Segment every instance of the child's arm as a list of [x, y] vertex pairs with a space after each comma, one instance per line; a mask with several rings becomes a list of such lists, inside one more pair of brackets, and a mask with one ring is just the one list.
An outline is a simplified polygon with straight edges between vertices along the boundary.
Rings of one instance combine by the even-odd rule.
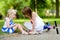
[[31, 31], [33, 32], [35, 28], [34, 22], [35, 21], [31, 20], [32, 26], [32, 30]]
[[30, 31], [34, 32], [35, 26], [35, 22], [36, 16], [35, 12], [33, 12], [32, 17], [31, 24], [32, 22], [32, 30]]
[[10, 21], [7, 17], [6, 20], [5, 20], [7, 28], [11, 28], [12, 26], [16, 26], [14, 25], [10, 25]]
[[9, 21], [10, 23], [10, 20], [6, 20], [5, 19], [7, 28], [10, 28]]

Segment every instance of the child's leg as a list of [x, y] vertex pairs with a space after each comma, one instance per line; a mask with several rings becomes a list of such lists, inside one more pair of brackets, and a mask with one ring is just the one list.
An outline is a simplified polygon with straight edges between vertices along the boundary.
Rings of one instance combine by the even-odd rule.
[[47, 32], [50, 31], [51, 27], [50, 29], [51, 26], [45, 25], [43, 29], [43, 30], [47, 29]]
[[22, 25], [18, 24], [16, 24], [15, 27], [13, 27], [15, 31], [17, 28], [23, 33], [21, 34], [28, 34], [24, 29], [23, 31]]
[[25, 21], [24, 26], [30, 30], [32, 30], [32, 26], [31, 22], [26, 22]]
[[48, 21], [46, 24], [47, 28], [48, 28], [52, 29], [53, 27], [53, 25], [52, 27]]
[[47, 25], [44, 25], [43, 31], [44, 30], [48, 28]]

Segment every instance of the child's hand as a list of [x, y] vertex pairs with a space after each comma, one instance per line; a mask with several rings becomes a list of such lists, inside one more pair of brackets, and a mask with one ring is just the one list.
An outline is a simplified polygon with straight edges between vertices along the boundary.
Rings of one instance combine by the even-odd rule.
[[16, 24], [15, 22], [14, 26], [18, 25]]
[[32, 19], [30, 20], [33, 25], [33, 20]]
[[16, 24], [15, 24], [11, 25], [9, 26], [12, 27], [16, 26]]
[[33, 34], [33, 32], [29, 32], [29, 34]]
[[29, 34], [33, 34], [33, 33], [32, 29], [29, 33]]

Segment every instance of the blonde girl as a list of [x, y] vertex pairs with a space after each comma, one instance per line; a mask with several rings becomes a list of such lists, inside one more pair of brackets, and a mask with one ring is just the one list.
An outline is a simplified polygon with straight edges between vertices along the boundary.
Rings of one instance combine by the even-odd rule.
[[14, 33], [15, 30], [18, 29], [23, 33], [21, 34], [29, 34], [24, 30], [23, 29], [21, 24], [13, 23], [13, 21], [12, 21], [16, 16], [16, 10], [12, 9], [9, 9], [7, 13], [7, 17], [6, 15], [4, 22], [5, 20], [3, 27], [2, 26], [2, 31], [8, 33]]

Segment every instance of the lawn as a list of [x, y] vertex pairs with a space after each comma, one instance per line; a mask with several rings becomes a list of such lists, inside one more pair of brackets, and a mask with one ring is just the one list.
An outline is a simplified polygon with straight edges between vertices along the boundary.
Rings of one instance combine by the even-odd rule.
[[[60, 19], [59, 18], [57, 19], [52, 19], [54, 18], [48, 19], [47, 18], [42, 20], [50, 22], [51, 25], [54, 25], [54, 21], [57, 21], [58, 24], [60, 24]], [[26, 21], [30, 21], [27, 19], [17, 19], [15, 20], [14, 21], [14, 22], [19, 23], [23, 25], [23, 23]], [[3, 35], [8, 33], [4, 33], [1, 31], [2, 25], [3, 27], [4, 21], [3, 20], [0, 20], [0, 35]]]

